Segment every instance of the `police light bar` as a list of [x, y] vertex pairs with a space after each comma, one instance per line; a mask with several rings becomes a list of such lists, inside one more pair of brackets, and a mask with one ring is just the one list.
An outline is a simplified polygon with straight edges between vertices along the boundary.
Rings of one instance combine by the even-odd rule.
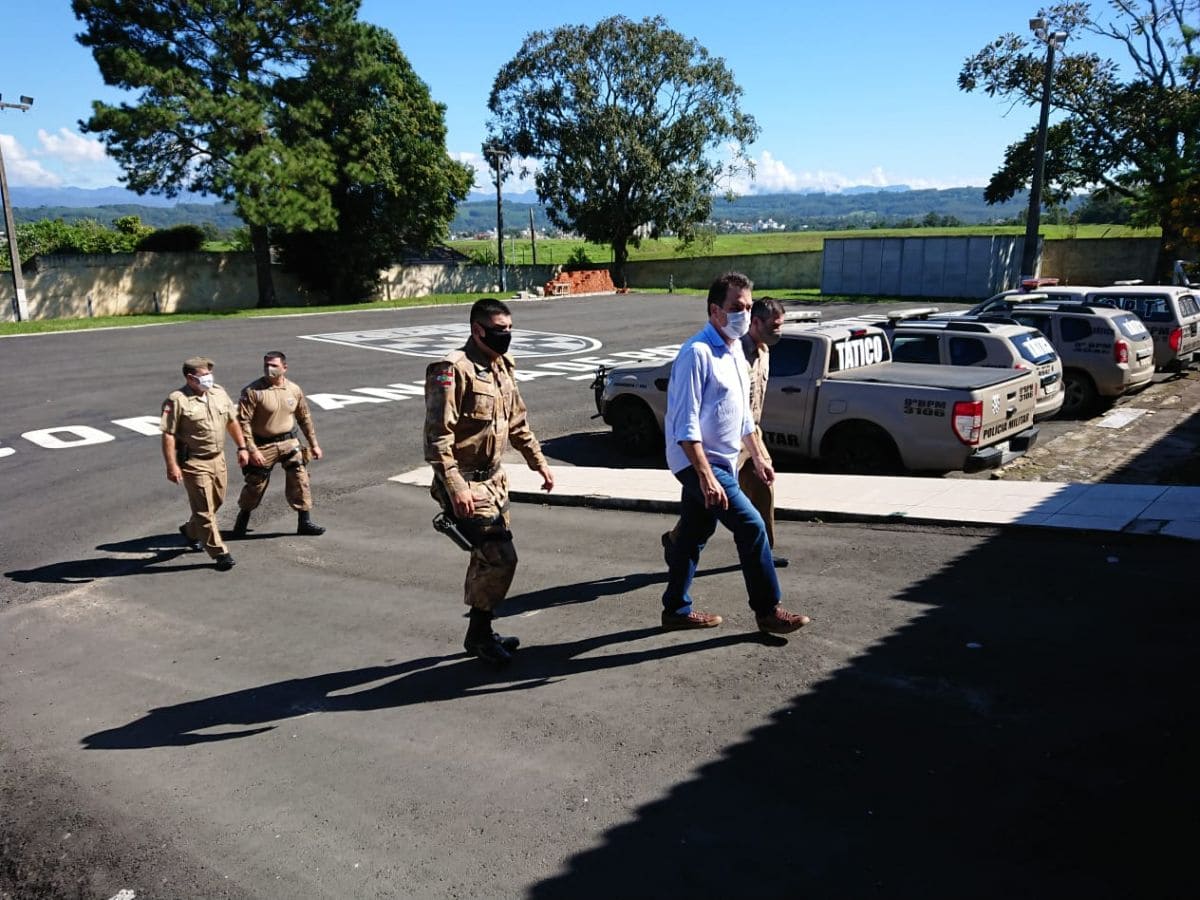
[[792, 322], [813, 321], [821, 319], [823, 314], [819, 311], [813, 310], [811, 311], [790, 311], [785, 313], [785, 322]]
[[918, 318], [928, 316], [939, 312], [939, 308], [935, 307], [921, 307], [908, 310], [894, 310], [887, 313], [886, 317], [889, 322], [902, 321], [912, 318]]

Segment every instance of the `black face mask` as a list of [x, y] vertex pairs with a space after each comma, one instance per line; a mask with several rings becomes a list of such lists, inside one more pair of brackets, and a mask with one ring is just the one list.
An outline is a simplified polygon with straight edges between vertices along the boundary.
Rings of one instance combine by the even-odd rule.
[[481, 340], [484, 345], [493, 352], [500, 355], [505, 354], [508, 350], [511, 343], [512, 336], [512, 332], [499, 329], [493, 329], [483, 326], [484, 334]]

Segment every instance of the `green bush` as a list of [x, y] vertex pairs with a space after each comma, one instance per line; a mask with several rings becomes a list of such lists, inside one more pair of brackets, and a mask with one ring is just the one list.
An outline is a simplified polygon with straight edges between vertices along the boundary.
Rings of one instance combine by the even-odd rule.
[[186, 224], [157, 230], [145, 236], [137, 242], [136, 249], [140, 251], [169, 252], [193, 252], [201, 250], [206, 238], [205, 232], [201, 227], [191, 224]]
[[138, 238], [135, 234], [108, 228], [94, 220], [88, 219], [67, 223], [61, 219], [47, 220], [17, 225], [17, 236], [22, 262], [39, 255], [70, 253], [85, 254], [128, 252], [133, 250]]
[[595, 265], [589, 256], [585, 245], [579, 245], [573, 249], [564, 266], [566, 270], [594, 268]]
[[497, 252], [495, 248], [489, 245], [477, 248], [470, 251], [468, 255], [472, 264], [484, 266], [493, 266], [497, 265], [498, 259]]

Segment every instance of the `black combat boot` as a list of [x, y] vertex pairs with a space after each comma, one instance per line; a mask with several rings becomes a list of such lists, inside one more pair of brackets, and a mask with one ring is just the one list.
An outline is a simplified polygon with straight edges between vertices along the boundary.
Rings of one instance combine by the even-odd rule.
[[297, 534], [301, 535], [314, 536], [322, 535], [326, 531], [325, 527], [319, 525], [311, 520], [310, 511], [298, 511], [298, 521]]
[[516, 638], [502, 638], [493, 631], [491, 625], [493, 617], [492, 612], [471, 608], [469, 616], [469, 624], [464, 643], [465, 652], [497, 666], [502, 666], [511, 662], [512, 658], [511, 650], [515, 650], [519, 642]]
[[215, 562], [215, 568], [219, 571], [228, 571], [234, 567], [236, 563], [231, 554], [227, 553], [217, 556]]
[[236, 518], [232, 534], [236, 538], [242, 538], [246, 535], [251, 514], [251, 510], [241, 509]]

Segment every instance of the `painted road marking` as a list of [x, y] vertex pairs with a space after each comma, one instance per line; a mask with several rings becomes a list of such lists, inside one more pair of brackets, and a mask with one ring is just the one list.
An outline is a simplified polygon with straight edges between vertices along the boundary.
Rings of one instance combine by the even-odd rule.
[[[463, 346], [470, 337], [470, 325], [465, 323], [416, 326], [298, 336], [303, 339], [426, 358], [439, 359]], [[567, 355], [598, 350], [603, 345], [599, 340], [583, 336], [514, 329], [510, 353], [516, 359]]]
[[[531, 364], [514, 372], [518, 382], [526, 382], [548, 377], [576, 381], [591, 381], [598, 366], [609, 366], [638, 361], [664, 361], [674, 358], [680, 348], [679, 343], [654, 347]], [[375, 386], [356, 387], [337, 392], [319, 392], [306, 394], [309, 404], [329, 412], [355, 405], [424, 400], [424, 380]], [[65, 450], [107, 443], [117, 439], [113, 434], [88, 424], [70, 424], [27, 431], [20, 437], [42, 450]], [[594, 338], [526, 332], [540, 336], [530, 344], [538, 350], [535, 356], [563, 355], [567, 346], [595, 349], [603, 345]], [[160, 417], [156, 415], [138, 415], [111, 420], [111, 424], [135, 434], [150, 437], [158, 437]], [[451, 329], [457, 329], [454, 349], [466, 342], [467, 326], [422, 326], [444, 335]], [[13, 456], [18, 449], [0, 444], [0, 460]], [[367, 346], [354, 341], [330, 341], [355, 346]], [[379, 332], [346, 332], [341, 334], [373, 335]], [[311, 339], [323, 339], [329, 336], [307, 336]], [[383, 329], [388, 332], [413, 329]], [[369, 349], [383, 349], [372, 345]], [[514, 336], [513, 347], [518, 343]]]

